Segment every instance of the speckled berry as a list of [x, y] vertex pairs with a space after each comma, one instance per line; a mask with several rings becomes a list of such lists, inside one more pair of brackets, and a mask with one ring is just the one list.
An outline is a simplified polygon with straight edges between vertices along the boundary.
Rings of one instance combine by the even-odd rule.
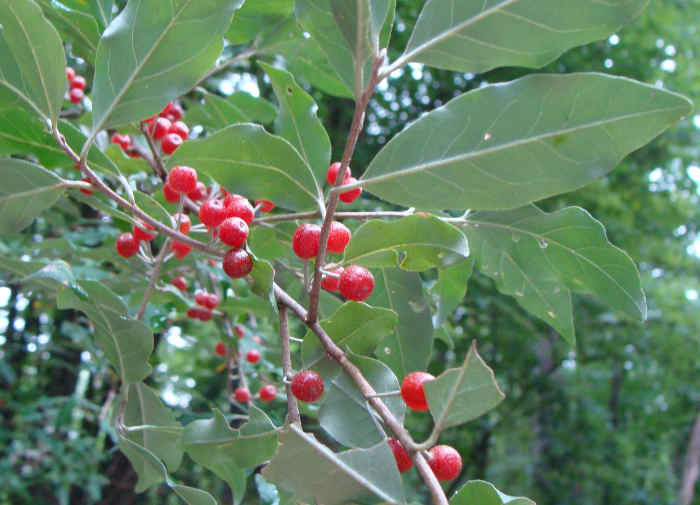
[[232, 217], [224, 220], [219, 227], [219, 237], [222, 242], [233, 247], [239, 247], [243, 245], [247, 239], [249, 234], [249, 227], [243, 220], [237, 217]]
[[345, 298], [356, 301], [363, 301], [371, 295], [374, 287], [374, 278], [370, 271], [363, 267], [354, 265], [345, 268], [340, 277], [339, 288], [341, 293]]
[[319, 225], [309, 223], [305, 223], [297, 227], [293, 235], [292, 242], [292, 247], [296, 255], [303, 259], [307, 259], [315, 257], [318, 253], [319, 246], [320, 242], [321, 228]]
[[247, 388], [239, 387], [234, 391], [234, 397], [237, 402], [242, 403], [248, 402], [250, 399], [250, 394]]
[[246, 353], [245, 359], [246, 359], [249, 363], [254, 364], [260, 361], [260, 353], [256, 350], [251, 350]]
[[330, 226], [327, 248], [331, 253], [342, 254], [344, 251], [351, 238], [351, 232], [345, 225], [337, 221], [333, 221]]
[[179, 193], [188, 193], [193, 191], [196, 189], [197, 177], [197, 173], [195, 169], [191, 167], [182, 165], [179, 165], [174, 167], [168, 174], [167, 179], [167, 184], [170, 188]]
[[428, 451], [430, 457], [428, 462], [437, 479], [441, 481], [449, 481], [455, 479], [460, 473], [462, 466], [462, 459], [460, 454], [453, 447], [445, 445], [436, 445]]
[[291, 382], [291, 391], [298, 400], [306, 402], [314, 402], [322, 396], [324, 389], [324, 385], [323, 380], [319, 374], [311, 370], [303, 370], [294, 375]]
[[387, 441], [391, 449], [395, 459], [398, 469], [400, 473], [404, 473], [411, 469], [413, 465], [412, 459], [399, 440], [391, 438]]
[[417, 371], [410, 373], [403, 379], [401, 387], [401, 396], [408, 407], [417, 411], [425, 411], [429, 409], [424, 390], [423, 383], [435, 379], [435, 377], [427, 372]]
[[344, 270], [341, 266], [340, 268], [329, 271], [332, 273], [336, 274], [338, 276], [324, 275], [321, 282], [321, 287], [329, 291], [339, 291], [340, 276]]
[[227, 212], [222, 201], [215, 199], [207, 200], [200, 206], [199, 215], [200, 220], [206, 227], [218, 227], [226, 218]]
[[223, 269], [228, 276], [232, 278], [242, 278], [249, 274], [253, 267], [253, 261], [250, 255], [243, 249], [231, 249], [224, 256], [222, 264]]
[[262, 401], [266, 402], [270, 402], [274, 400], [276, 396], [276, 387], [273, 385], [264, 385], [259, 391], [259, 396]]
[[119, 255], [125, 258], [130, 258], [137, 254], [139, 247], [139, 243], [133, 235], [134, 234], [126, 232], [121, 234], [117, 239], [116, 244], [116, 248]]

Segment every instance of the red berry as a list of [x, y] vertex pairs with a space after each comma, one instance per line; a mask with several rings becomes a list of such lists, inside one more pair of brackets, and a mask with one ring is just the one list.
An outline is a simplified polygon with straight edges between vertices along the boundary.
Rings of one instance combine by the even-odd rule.
[[188, 193], [194, 191], [196, 188], [197, 178], [197, 174], [196, 170], [190, 167], [182, 165], [173, 167], [168, 175], [166, 184], [179, 193]]
[[138, 158], [141, 156], [139, 152], [137, 150], [133, 149], [130, 149], [126, 152], [129, 157], [134, 158]]
[[132, 228], [132, 232], [137, 241], [145, 241], [150, 242], [155, 238], [155, 234], [148, 233], [146, 230], [154, 231], [154, 227], [147, 223], [140, 222], [138, 226], [135, 223]]
[[187, 283], [184, 277], [183, 276], [179, 276], [171, 280], [171, 284], [181, 291], [185, 291], [187, 288]]
[[111, 139], [111, 143], [119, 145], [123, 150], [127, 150], [131, 145], [131, 140], [130, 136], [125, 134], [115, 133]]
[[[340, 277], [335, 277], [328, 275], [323, 275], [321, 283], [321, 287], [329, 291], [338, 291], [339, 289]], [[341, 267], [330, 272], [340, 275], [345, 270]]]
[[165, 118], [159, 117], [154, 120], [149, 129], [151, 136], [156, 140], [160, 140], [168, 133], [171, 126], [171, 122]]
[[399, 440], [391, 438], [387, 441], [393, 453], [398, 469], [400, 473], [404, 473], [412, 468], [413, 462], [410, 456], [403, 446]]
[[174, 121], [169, 128], [168, 133], [175, 134], [181, 137], [183, 141], [187, 139], [189, 134], [189, 128], [184, 122], [180, 121]]
[[195, 293], [195, 297], [194, 298], [196, 303], [201, 306], [206, 307], [208, 306], [208, 295], [209, 294], [204, 291], [199, 291]]
[[[341, 162], [333, 162], [330, 166], [327, 172], [326, 181], [327, 179], [328, 184], [332, 186], [335, 185], [336, 179], [341, 167]], [[345, 173], [343, 180], [343, 184], [347, 184], [347, 180], [350, 176], [350, 170], [348, 166]]]
[[66, 67], [65, 71], [66, 73], [66, 77], [69, 83], [73, 80], [76, 74], [75, 75], [75, 70], [71, 67]]
[[219, 302], [219, 298], [216, 294], [210, 293], [209, 293], [207, 297], [206, 307], [212, 310], [213, 310], [218, 306]]
[[76, 88], [74, 88], [70, 90], [69, 95], [70, 102], [74, 104], [78, 104], [81, 103], [84, 97], [84, 93], [82, 89]]
[[[80, 191], [82, 193], [89, 195], [93, 194], [93, 191], [89, 189], [83, 188], [81, 188]], [[80, 180], [83, 182], [91, 183], [91, 181], [89, 178], [85, 177]]]
[[163, 110], [159, 115], [162, 117], [174, 118], [170, 120], [174, 122], [181, 119], [183, 115], [183, 110], [178, 104], [174, 102], [170, 102]]
[[134, 236], [130, 233], [126, 232], [121, 234], [117, 239], [116, 244], [116, 248], [118, 252], [122, 257], [127, 258], [132, 257], [138, 253], [139, 247], [139, 243]]
[[408, 407], [417, 411], [425, 411], [429, 409], [423, 385], [424, 382], [434, 380], [436, 377], [426, 372], [417, 371], [410, 373], [403, 379], [401, 387], [401, 396]]
[[174, 190], [166, 183], [163, 187], [163, 192], [165, 200], [171, 203], [179, 203], [180, 194]]
[[223, 269], [228, 276], [232, 278], [242, 278], [249, 274], [253, 267], [253, 261], [249, 254], [243, 249], [231, 249], [224, 256], [222, 264]]
[[266, 213], [271, 211], [275, 208], [275, 204], [273, 202], [265, 200], [255, 200], [255, 206], [257, 207], [259, 206], [258, 210], [262, 213]]
[[227, 352], [227, 350], [226, 345], [222, 342], [218, 342], [215, 348], [215, 353], [220, 356], [226, 356]]
[[229, 207], [234, 202], [237, 200], [247, 200], [241, 195], [228, 193], [224, 188], [220, 188], [223, 195], [225, 195], [224, 202], [224, 206]]
[[246, 359], [248, 362], [253, 364], [257, 363], [260, 359], [260, 353], [256, 350], [251, 350], [246, 353]]
[[199, 309], [198, 316], [199, 320], [205, 322], [211, 320], [212, 316], [212, 314], [210, 310], [206, 309]]
[[176, 258], [181, 259], [185, 258], [191, 251], [192, 247], [177, 241], [172, 241], [171, 249], [174, 253]]
[[459, 453], [453, 447], [445, 445], [438, 445], [428, 450], [430, 458], [428, 462], [437, 479], [441, 481], [449, 481], [455, 479], [460, 473], [462, 466], [462, 459]]
[[[346, 203], [351, 203], [362, 194], [362, 187], [357, 187], [357, 188], [344, 192], [339, 195], [340, 200]], [[347, 181], [344, 181], [344, 184], [353, 184], [359, 181], [353, 177], [349, 177]]]
[[274, 400], [276, 396], [276, 389], [274, 385], [264, 385], [259, 391], [259, 395], [261, 400], [265, 402], [270, 402]]
[[200, 309], [195, 307], [192, 307], [187, 310], [186, 314], [188, 318], [195, 319], [199, 319], [199, 315]]
[[196, 187], [194, 191], [188, 193], [187, 195], [190, 199], [194, 201], [198, 201], [202, 200], [207, 197], [208, 192], [206, 185], [202, 182], [198, 181], [196, 184]]
[[237, 402], [242, 403], [248, 402], [250, 399], [250, 394], [247, 388], [239, 387], [234, 391], [234, 397]]
[[[191, 221], [188, 215], [184, 214], [180, 214], [180, 221], [179, 230], [182, 234], [186, 234], [190, 232], [191, 226]], [[173, 214], [173, 218], [176, 224], [178, 221], [178, 214]]]
[[307, 259], [315, 257], [318, 253], [319, 246], [320, 242], [321, 228], [319, 225], [309, 223], [305, 223], [297, 227], [293, 235], [292, 243], [292, 247], [297, 256], [303, 259]]
[[235, 327], [234, 325], [234, 330], [238, 338], [242, 338], [244, 335], [244, 331], [242, 327], [238, 325], [236, 325]]
[[330, 226], [327, 248], [332, 253], [342, 254], [351, 238], [351, 232], [345, 225], [337, 221], [333, 221]]
[[86, 81], [84, 77], [79, 75], [77, 75], [72, 79], [70, 81], [70, 85], [71, 89], [78, 89], [82, 90], [84, 89], [86, 85]]
[[249, 228], [245, 221], [237, 217], [232, 217], [224, 220], [219, 227], [219, 237], [222, 242], [233, 247], [239, 247], [244, 244], [249, 234]]
[[221, 200], [207, 200], [200, 206], [199, 217], [201, 222], [208, 227], [215, 227], [220, 225], [226, 218], [226, 209]]
[[319, 374], [311, 370], [303, 370], [294, 375], [291, 382], [291, 391], [298, 400], [306, 402], [313, 402], [317, 400], [322, 396], [324, 389], [324, 385], [323, 380]]
[[181, 137], [175, 134], [167, 133], [163, 138], [161, 142], [161, 146], [162, 150], [166, 155], [170, 155], [181, 145], [183, 141]]
[[256, 335], [257, 336], [253, 336], [252, 338], [257, 344], [262, 345], [263, 341], [260, 337]]
[[254, 209], [248, 200], [244, 198], [234, 198], [229, 200], [230, 195], [226, 198], [230, 203], [225, 203], [226, 209], [226, 217], [237, 217], [246, 222], [246, 224], [250, 225], [254, 218]]
[[363, 301], [371, 295], [374, 287], [374, 278], [370, 271], [365, 268], [360, 266], [353, 265], [344, 269], [340, 277], [339, 288], [342, 295], [346, 298], [356, 301]]

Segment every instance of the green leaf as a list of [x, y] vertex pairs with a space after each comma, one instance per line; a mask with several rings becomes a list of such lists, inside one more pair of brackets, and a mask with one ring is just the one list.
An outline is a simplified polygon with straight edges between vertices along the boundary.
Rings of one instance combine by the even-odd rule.
[[455, 0], [428, 0], [419, 16], [404, 53], [396, 63], [420, 62], [430, 66], [463, 72], [479, 73], [501, 66], [543, 67], [570, 48], [605, 38], [636, 17], [648, 5], [648, 0], [635, 0], [616, 2], [601, 2], [594, 0], [583, 0], [575, 2], [511, 0], [488, 0], [484, 2], [466, 2]]
[[149, 450], [160, 459], [164, 461], [170, 471], [175, 471], [180, 464], [183, 455], [182, 436], [182, 428], [175, 418], [174, 414], [162, 402], [157, 392], [140, 382], [130, 386], [126, 408], [124, 414], [124, 423], [127, 427], [149, 425], [167, 429], [159, 430], [151, 430], [147, 429], [125, 433], [125, 437]]
[[504, 494], [497, 489], [491, 483], [478, 480], [473, 480], [468, 482], [457, 491], [450, 501], [450, 505], [536, 505], [535, 502], [527, 498], [509, 496]]
[[243, 0], [175, 0], [165, 3], [160, 0], [130, 0], [124, 9], [111, 23], [103, 34], [97, 51], [93, 92], [93, 135], [100, 130], [132, 121], [144, 119], [158, 112], [170, 101], [189, 90], [213, 65], [223, 46], [222, 38], [231, 21], [234, 12], [241, 4]]
[[231, 126], [203, 139], [185, 142], [168, 161], [168, 168], [178, 165], [189, 165], [210, 176], [229, 191], [247, 196], [252, 199], [263, 199], [275, 202], [280, 207], [295, 210], [317, 208], [322, 200], [321, 191], [310, 169], [294, 148], [284, 139], [267, 133], [261, 126], [253, 124], [240, 124]]
[[100, 32], [97, 21], [93, 15], [67, 6], [64, 2], [60, 3], [55, 0], [36, 0], [41, 6], [46, 17], [51, 21], [61, 34], [64, 40], [71, 43], [71, 51], [75, 54], [85, 59], [92, 60], [96, 51], [100, 37]]
[[[340, 373], [330, 384], [328, 392], [319, 412], [319, 420], [321, 427], [337, 441], [345, 446], [368, 448], [384, 440], [385, 436], [370, 411], [371, 409], [352, 379], [345, 373]], [[399, 381], [389, 367], [376, 359], [354, 355], [350, 355], [350, 359], [359, 369], [377, 393], [399, 392], [400, 387]], [[402, 424], [405, 414], [405, 404], [399, 395], [382, 398], [385, 404], [397, 420]]]
[[276, 115], [276, 109], [272, 104], [261, 98], [255, 97], [246, 92], [241, 91], [233, 94], [227, 98], [223, 98], [217, 95], [208, 93], [204, 98], [204, 103], [188, 108], [184, 121], [191, 125], [201, 125], [210, 130], [219, 130], [235, 123], [248, 122], [259, 122], [264, 124], [273, 121]]
[[200, 489], [182, 485], [171, 483], [170, 484], [171, 489], [183, 500], [189, 505], [217, 505], [216, 499], [209, 493]]
[[232, 44], [241, 44], [251, 41], [284, 19], [293, 14], [294, 4], [294, 0], [267, 0], [263, 2], [252, 0], [247, 0], [237, 13], [230, 27], [226, 33], [227, 40]]
[[327, 505], [339, 505], [349, 502], [357, 503], [360, 499], [374, 495], [383, 501], [395, 504], [405, 504], [400, 476], [390, 449], [387, 443], [383, 441], [371, 449], [354, 449], [336, 454], [325, 446], [319, 443], [313, 435], [304, 433], [298, 426], [292, 425], [280, 434], [280, 448], [271, 462], [262, 472], [263, 478], [277, 485], [280, 489], [294, 494], [297, 501]]
[[219, 309], [227, 313], [234, 314], [243, 314], [251, 312], [257, 315], [270, 315], [270, 306], [269, 301], [266, 301], [256, 296], [251, 296], [249, 297], [242, 297], [230, 298], [224, 301], [219, 307]]
[[383, 340], [375, 350], [377, 357], [391, 368], [400, 380], [412, 371], [425, 370], [432, 353], [434, 334], [429, 304], [425, 297], [421, 280], [419, 274], [398, 269], [378, 269], [375, 274], [375, 290], [367, 302], [373, 305], [387, 307], [398, 315], [398, 323], [395, 331]]
[[271, 228], [258, 226], [254, 226], [250, 231], [247, 241], [249, 248], [255, 252], [256, 256], [264, 259], [271, 260], [281, 258], [288, 255], [291, 247], [290, 240], [281, 233], [278, 228]]
[[239, 469], [255, 467], [271, 458], [277, 449], [278, 437], [274, 426], [266, 414], [255, 406], [251, 406], [249, 412], [249, 421], [242, 425], [240, 429], [232, 429], [219, 409], [214, 409], [214, 417], [210, 419], [198, 420], [185, 426], [184, 438], [185, 450], [195, 461], [209, 469], [227, 482], [236, 478], [236, 473]]
[[63, 191], [61, 180], [56, 176], [38, 165], [18, 159], [0, 159], [0, 179], [4, 182], [0, 186], [0, 234], [6, 234], [20, 231], [30, 225], [34, 218], [57, 202]]
[[290, 142], [297, 150], [301, 156], [311, 168], [318, 181], [324, 180], [330, 162], [331, 152], [331, 147], [328, 135], [317, 115], [318, 106], [310, 95], [305, 92], [296, 82], [290, 73], [260, 62], [260, 65], [269, 77], [280, 106], [280, 112], [275, 122], [275, 129], [276, 133]]
[[645, 144], [691, 110], [690, 102], [679, 95], [628, 79], [598, 74], [572, 74], [568, 75], [531, 75], [506, 84], [491, 85], [466, 93], [422, 117], [392, 139], [376, 156], [363, 176], [365, 189], [392, 203], [430, 209], [454, 208], [493, 209], [515, 208], [540, 199], [579, 188], [608, 173], [630, 152]]
[[469, 217], [466, 231], [473, 245], [479, 269], [494, 279], [500, 292], [515, 296], [519, 304], [554, 327], [573, 345], [575, 338], [571, 308], [571, 290], [592, 295], [607, 305], [634, 319], [644, 320], [646, 316], [646, 303], [638, 270], [629, 256], [608, 241], [603, 225], [582, 208], [570, 207], [548, 214], [532, 205], [506, 212], [478, 212]]
[[57, 300], [58, 307], [63, 310], [71, 308], [84, 312], [88, 317], [94, 326], [96, 343], [115, 368], [123, 381], [129, 383], [139, 382], [152, 373], [148, 360], [153, 350], [153, 333], [144, 323], [130, 318], [125, 304], [121, 299], [101, 283], [93, 281], [81, 281], [80, 286], [87, 295], [86, 299], [79, 297], [72, 291], [60, 291]]
[[[321, 322], [322, 327], [338, 346], [344, 349], [348, 349], [355, 354], [364, 355], [371, 353], [376, 347], [381, 338], [391, 332], [397, 324], [397, 315], [390, 310], [379, 307], [373, 307], [364, 303], [352, 302], [346, 302], [329, 318]], [[305, 368], [312, 368], [327, 377], [337, 373], [338, 365], [333, 359], [329, 358], [325, 349], [310, 329], [306, 334], [302, 347], [302, 361]]]
[[113, 17], [114, 0], [91, 0], [90, 2], [93, 11], [98, 20], [98, 21], [102, 28], [103, 28], [109, 25]]
[[0, 109], [0, 156], [19, 155], [34, 155], [41, 165], [47, 168], [73, 165], [65, 153], [56, 143], [49, 131], [45, 122], [30, 111], [23, 108], [13, 108], [9, 109]]
[[264, 299], [269, 299], [273, 307], [277, 307], [274, 301], [274, 296], [272, 292], [272, 287], [274, 279], [274, 270], [270, 262], [260, 259], [255, 259], [254, 262], [253, 268], [250, 273], [251, 281], [252, 279], [251, 291]]
[[134, 192], [134, 199], [139, 207], [152, 217], [169, 227], [175, 227], [171, 219], [171, 214], [159, 203], [149, 195], [140, 191], [136, 190]]
[[[39, 270], [32, 273], [23, 278], [20, 282], [37, 281], [43, 281], [50, 280], [65, 288], [70, 288], [76, 291], [80, 295], [82, 290], [77, 283], [72, 270], [69, 264], [62, 260], [54, 260]], [[46, 285], [46, 282], [39, 282], [43, 285]]]
[[469, 255], [469, 250], [466, 238], [460, 230], [434, 216], [416, 215], [393, 221], [371, 220], [361, 226], [355, 231], [345, 252], [344, 263], [351, 264], [359, 264], [371, 267], [388, 267], [399, 266], [405, 270], [416, 271], [426, 270], [432, 267], [447, 267], [455, 264]]
[[472, 274], [474, 261], [473, 255], [452, 266], [438, 270], [438, 280], [432, 288], [431, 293], [437, 297], [437, 312], [434, 316], [434, 327], [440, 329], [447, 319], [461, 302], [466, 294], [468, 281]]
[[[110, 158], [106, 155], [94, 144], [90, 149], [88, 156], [88, 166], [93, 169], [97, 169], [103, 173], [114, 175], [119, 175], [120, 171]], [[75, 125], [69, 121], [59, 120], [59, 130], [65, 136], [67, 143], [75, 148], [83, 144], [87, 138], [85, 134]], [[66, 157], [66, 162], [72, 166], [72, 161]]]
[[18, 98], [44, 118], [56, 123], [67, 83], [65, 73], [66, 62], [60, 37], [57, 31], [44, 16], [38, 5], [33, 0], [0, 0], [0, 18], [3, 22], [0, 26], [0, 103]]
[[434, 431], [438, 433], [447, 428], [459, 425], [474, 419], [494, 408], [505, 398], [496, 381], [492, 370], [486, 364], [478, 353], [475, 340], [469, 350], [461, 367], [446, 370], [435, 379], [424, 383], [424, 388], [430, 411], [435, 423]]

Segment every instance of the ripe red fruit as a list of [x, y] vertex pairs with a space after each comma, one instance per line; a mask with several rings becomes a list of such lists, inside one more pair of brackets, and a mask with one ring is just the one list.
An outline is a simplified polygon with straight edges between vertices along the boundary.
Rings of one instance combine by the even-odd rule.
[[260, 359], [260, 353], [256, 350], [251, 350], [246, 353], [246, 359], [248, 362], [253, 364], [257, 363]]
[[84, 89], [86, 85], [86, 81], [84, 77], [79, 75], [76, 75], [75, 77], [70, 80], [70, 85], [71, 89], [78, 89], [82, 90]]
[[226, 218], [227, 213], [223, 203], [221, 200], [212, 199], [206, 201], [200, 206], [199, 217], [201, 222], [208, 227], [215, 227], [220, 225]]
[[117, 239], [116, 243], [116, 247], [117, 251], [122, 257], [127, 258], [132, 257], [138, 253], [139, 247], [139, 243], [134, 236], [130, 233], [126, 232], [121, 234]]
[[276, 396], [276, 389], [274, 385], [264, 385], [259, 391], [259, 395], [261, 400], [265, 402], [270, 402], [274, 400]]
[[194, 191], [196, 188], [197, 178], [197, 174], [196, 170], [190, 167], [182, 165], [177, 165], [171, 170], [168, 175], [166, 184], [172, 189], [180, 193], [188, 193]]
[[232, 217], [224, 220], [219, 227], [219, 237], [222, 242], [233, 247], [239, 247], [244, 244], [249, 234], [249, 228], [245, 221], [237, 217]]
[[242, 338], [244, 335], [244, 331], [242, 327], [238, 325], [234, 325], [234, 330], [238, 338]]
[[187, 310], [186, 314], [188, 318], [195, 319], [199, 319], [199, 315], [200, 309], [195, 307], [192, 307]]
[[137, 241], [145, 241], [149, 242], [153, 240], [156, 235], [149, 233], [144, 230], [154, 230], [154, 227], [147, 223], [140, 222], [138, 227], [135, 223], [132, 227], [132, 232]]
[[187, 139], [189, 134], [189, 128], [184, 122], [180, 121], [176, 121], [171, 124], [167, 133], [175, 134], [181, 137], [183, 141]]
[[196, 303], [201, 306], [206, 307], [207, 307], [208, 299], [208, 295], [209, 294], [204, 291], [199, 291], [195, 293], [195, 297], [194, 298]]
[[192, 247], [177, 241], [172, 241], [171, 249], [174, 253], [176, 258], [181, 259], [185, 258], [191, 251]]
[[[334, 186], [337, 179], [337, 176], [341, 167], [341, 162], [333, 162], [329, 167], [327, 174], [326, 179], [329, 185]], [[345, 172], [343, 180], [343, 184], [347, 184], [347, 180], [351, 175], [349, 167], [348, 167]]]
[[[254, 218], [254, 209], [248, 200], [244, 198], [229, 198], [235, 195], [228, 195], [225, 200], [226, 211], [226, 217], [237, 217], [246, 222], [246, 224], [250, 225]], [[227, 199], [230, 203], [226, 203]]]
[[309, 223], [305, 223], [297, 227], [293, 235], [292, 242], [292, 247], [297, 256], [303, 259], [307, 259], [315, 257], [318, 253], [319, 246], [320, 242], [321, 228], [319, 225]]
[[342, 295], [346, 298], [356, 301], [363, 301], [371, 295], [374, 287], [374, 278], [370, 271], [363, 267], [355, 265], [353, 265], [344, 269], [340, 277], [339, 288]]
[[174, 102], [170, 102], [161, 112], [159, 116], [163, 117], [167, 117], [169, 119], [174, 122], [179, 120], [183, 117], [183, 112], [182, 108], [178, 104]]
[[452, 480], [458, 476], [462, 467], [462, 459], [460, 454], [453, 447], [445, 445], [436, 445], [428, 451], [430, 458], [428, 462], [437, 479], [441, 481], [448, 481]]
[[[357, 187], [357, 188], [344, 192], [339, 195], [340, 200], [346, 203], [351, 203], [362, 194], [362, 187]], [[347, 181], [344, 181], [344, 184], [353, 184], [359, 181], [353, 177], [349, 177]]]
[[311, 370], [303, 370], [294, 375], [291, 382], [291, 391], [298, 400], [306, 402], [313, 402], [317, 400], [322, 396], [324, 389], [324, 385], [323, 380], [319, 374]]
[[171, 122], [165, 118], [159, 117], [154, 120], [149, 129], [151, 136], [156, 140], [160, 140], [168, 133], [171, 126]]
[[76, 74], [75, 75], [75, 70], [71, 67], [66, 67], [65, 71], [66, 73], [66, 77], [69, 83], [73, 80]]
[[334, 220], [330, 226], [327, 248], [332, 253], [342, 254], [350, 240], [351, 236], [350, 230], [343, 224]]
[[234, 391], [234, 397], [237, 402], [244, 403], [249, 401], [250, 399], [250, 394], [247, 388], [239, 387]]
[[425, 411], [429, 409], [423, 385], [424, 382], [434, 380], [436, 377], [426, 372], [417, 371], [410, 373], [403, 379], [401, 387], [401, 396], [408, 407], [417, 411]]
[[242, 278], [249, 274], [253, 267], [253, 261], [249, 254], [243, 249], [230, 249], [225, 255], [222, 264], [223, 269], [228, 276], [234, 278]]
[[412, 468], [413, 462], [410, 456], [403, 446], [399, 440], [391, 438], [387, 441], [393, 453], [398, 469], [400, 473], [404, 473]]
[[171, 203], [179, 203], [180, 194], [174, 190], [166, 183], [163, 187], [163, 192], [165, 200]]
[[170, 155], [182, 144], [183, 140], [179, 135], [168, 133], [163, 138], [161, 142], [161, 149], [166, 155]]
[[198, 201], [202, 200], [206, 197], [208, 193], [206, 185], [202, 182], [198, 181], [194, 190], [186, 195], [193, 201]]
[[211, 320], [212, 316], [212, 314], [210, 310], [206, 309], [199, 309], [198, 316], [199, 319], [204, 322]]
[[[335, 277], [328, 275], [323, 275], [321, 283], [321, 287], [329, 291], [338, 291], [339, 289], [340, 277]], [[345, 270], [341, 267], [330, 272], [340, 275]]]
[[[179, 230], [182, 234], [186, 234], [190, 231], [191, 227], [191, 221], [188, 215], [182, 213], [180, 220]], [[178, 214], [173, 214], [173, 218], [176, 224], [178, 221]]]
[[222, 356], [226, 356], [227, 352], [227, 350], [226, 345], [222, 342], [218, 342], [215, 348], [215, 351], [217, 355]]
[[123, 150], [127, 150], [131, 145], [131, 140], [130, 136], [125, 134], [115, 133], [111, 138], [111, 143], [119, 145]]
[[223, 188], [220, 188], [223, 195], [225, 195], [224, 202], [225, 207], [229, 207], [234, 201], [242, 199], [244, 200], [246, 199], [242, 195], [229, 193]]
[[[93, 194], [93, 191], [89, 189], [81, 188], [80, 191], [82, 193], [89, 195]], [[85, 177], [81, 179], [82, 182], [86, 182], [91, 183], [91, 181], [89, 178]]]
[[257, 207], [259, 206], [258, 210], [262, 213], [266, 213], [269, 212], [275, 208], [275, 204], [273, 202], [265, 200], [255, 200], [255, 206]]
[[206, 306], [210, 309], [213, 310], [218, 306], [219, 302], [219, 297], [215, 294], [211, 293], [209, 294], [208, 294]]
[[171, 284], [181, 291], [185, 291], [187, 288], [187, 283], [184, 277], [183, 276], [179, 276], [171, 280]]
[[84, 93], [82, 89], [76, 88], [74, 88], [70, 90], [69, 95], [70, 102], [74, 104], [78, 104], [81, 103], [84, 97]]

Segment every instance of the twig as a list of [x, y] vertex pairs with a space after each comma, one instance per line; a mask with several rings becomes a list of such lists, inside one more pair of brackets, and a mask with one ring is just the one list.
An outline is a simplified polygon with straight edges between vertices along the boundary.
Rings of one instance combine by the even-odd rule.
[[136, 317], [137, 320], [142, 320], [150, 297], [156, 282], [160, 274], [161, 269], [171, 241], [171, 239], [167, 238], [162, 245], [153, 265], [152, 272]]
[[[405, 211], [374, 211], [356, 212], [352, 211], [344, 212], [335, 212], [334, 217], [342, 219], [355, 219], [359, 220], [390, 217], [404, 217], [413, 215], [415, 209], [409, 209]], [[253, 224], [258, 224], [318, 218], [322, 216], [319, 211], [297, 213], [281, 214], [257, 218], [253, 222]]]
[[152, 162], [151, 167], [155, 174], [164, 182], [166, 181], [167, 173], [157, 147], [149, 131], [148, 124], [146, 123], [141, 123], [141, 129], [147, 142], [152, 155]]
[[[287, 307], [282, 303], [278, 304], [282, 360], [283, 376], [288, 379], [292, 376], [292, 368], [290, 348], [290, 339]], [[291, 385], [287, 382], [285, 382], [288, 409], [287, 420], [287, 424], [297, 424], [301, 425], [301, 420], [297, 402], [291, 390]]]

